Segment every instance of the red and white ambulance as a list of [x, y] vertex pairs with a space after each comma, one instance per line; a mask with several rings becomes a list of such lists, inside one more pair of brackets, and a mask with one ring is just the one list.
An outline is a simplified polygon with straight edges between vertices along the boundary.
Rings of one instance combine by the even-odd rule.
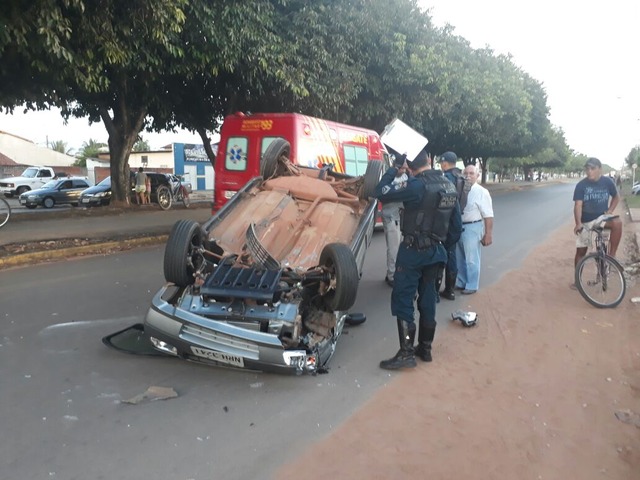
[[214, 210], [221, 208], [232, 196], [252, 178], [259, 175], [262, 156], [269, 145], [276, 138], [285, 138], [291, 144], [291, 160], [299, 165], [318, 168], [331, 163], [335, 172], [356, 176], [365, 174], [367, 162], [372, 160], [383, 161], [388, 165], [388, 154], [379, 136], [375, 131], [316, 118], [296, 113], [262, 113], [252, 114], [236, 113], [226, 117], [223, 123], [215, 163], [215, 179]]

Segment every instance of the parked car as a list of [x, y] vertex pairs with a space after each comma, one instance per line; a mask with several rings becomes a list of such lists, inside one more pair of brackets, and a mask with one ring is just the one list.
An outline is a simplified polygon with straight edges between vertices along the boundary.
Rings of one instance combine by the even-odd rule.
[[[92, 187], [82, 192], [79, 200], [79, 204], [86, 207], [91, 206], [105, 206], [110, 204], [112, 194], [111, 189], [111, 178], [107, 177], [99, 183]], [[157, 203], [157, 188], [162, 185], [170, 186], [170, 174], [151, 172], [145, 172], [151, 181], [151, 202]], [[134, 190], [135, 182], [133, 172], [130, 176], [131, 184], [131, 200], [134, 204], [136, 199]]]
[[356, 177], [335, 173], [326, 167], [321, 170], [294, 165], [289, 160], [290, 144], [283, 139], [275, 139], [265, 151], [260, 177], [253, 178], [203, 225], [189, 220], [180, 220], [174, 226], [167, 242], [164, 257], [164, 274], [167, 282], [154, 297], [143, 326], [144, 336], [157, 351], [191, 361], [220, 366], [291, 373], [314, 373], [325, 368], [334, 351], [344, 325], [365, 322], [364, 314], [348, 314], [356, 298], [366, 252], [373, 234], [377, 202], [371, 196], [382, 175], [383, 162], [370, 161], [364, 176]]
[[37, 208], [38, 204], [50, 209], [57, 204], [69, 204], [77, 206], [82, 192], [90, 186], [89, 182], [86, 178], [78, 177], [66, 177], [64, 178], [56, 179], [48, 182], [40, 188], [22, 193], [19, 197], [19, 203], [31, 209]]
[[640, 195], [640, 182], [637, 182], [632, 188], [631, 193], [635, 195]]

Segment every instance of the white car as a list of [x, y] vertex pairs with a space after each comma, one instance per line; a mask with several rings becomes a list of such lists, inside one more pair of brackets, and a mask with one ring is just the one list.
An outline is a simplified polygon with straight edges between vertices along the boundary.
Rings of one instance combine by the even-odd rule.
[[634, 195], [640, 195], [640, 182], [637, 182], [632, 188], [631, 193]]

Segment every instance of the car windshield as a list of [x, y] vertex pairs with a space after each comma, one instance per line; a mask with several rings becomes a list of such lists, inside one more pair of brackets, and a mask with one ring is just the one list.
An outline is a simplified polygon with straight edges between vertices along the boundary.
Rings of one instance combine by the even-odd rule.
[[57, 185], [61, 183], [61, 180], [51, 180], [43, 185], [41, 188], [46, 189], [51, 189], [57, 187]]
[[30, 178], [35, 178], [39, 170], [38, 168], [27, 168], [22, 174], [23, 177]]
[[111, 186], [111, 182], [110, 177], [107, 177], [100, 182], [96, 185], [107, 187], [109, 187]]

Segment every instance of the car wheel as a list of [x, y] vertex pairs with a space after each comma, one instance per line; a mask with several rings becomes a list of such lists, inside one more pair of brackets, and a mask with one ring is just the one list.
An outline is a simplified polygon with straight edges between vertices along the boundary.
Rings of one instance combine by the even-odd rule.
[[158, 203], [163, 210], [167, 210], [171, 207], [172, 201], [171, 194], [167, 186], [161, 185], [163, 186], [158, 187], [156, 195], [157, 195], [157, 199]]
[[22, 194], [30, 190], [31, 189], [25, 186], [22, 186], [18, 188], [16, 192], [16, 196], [18, 196], [18, 197]]
[[190, 220], [180, 220], [174, 224], [169, 236], [165, 250], [164, 259], [164, 275], [166, 280], [180, 287], [185, 287], [194, 283], [194, 277], [193, 275], [202, 262], [202, 255], [199, 251], [203, 244], [205, 236], [204, 232], [201, 227], [197, 222]]
[[323, 249], [320, 258], [320, 265], [326, 269], [331, 277], [331, 282], [334, 287], [325, 294], [323, 299], [327, 307], [333, 311], [345, 311], [352, 307], [355, 302], [357, 294], [359, 279], [358, 268], [353, 254], [348, 246], [338, 243], [332, 243], [326, 245]]
[[289, 142], [282, 138], [275, 138], [269, 145], [265, 151], [260, 166], [260, 175], [265, 179], [277, 176], [282, 173], [279, 167], [279, 161], [281, 157], [289, 158], [290, 154], [290, 146]]
[[38, 206], [36, 205], [29, 204], [25, 205], [26, 207], [26, 208], [30, 209], [34, 209]]
[[364, 175], [364, 182], [360, 197], [361, 199], [366, 200], [374, 196], [376, 188], [383, 174], [383, 162], [373, 160], [368, 162], [366, 171]]
[[55, 200], [51, 197], [46, 197], [43, 201], [43, 205], [44, 207], [50, 209], [51, 207], [52, 209], [55, 204]]

